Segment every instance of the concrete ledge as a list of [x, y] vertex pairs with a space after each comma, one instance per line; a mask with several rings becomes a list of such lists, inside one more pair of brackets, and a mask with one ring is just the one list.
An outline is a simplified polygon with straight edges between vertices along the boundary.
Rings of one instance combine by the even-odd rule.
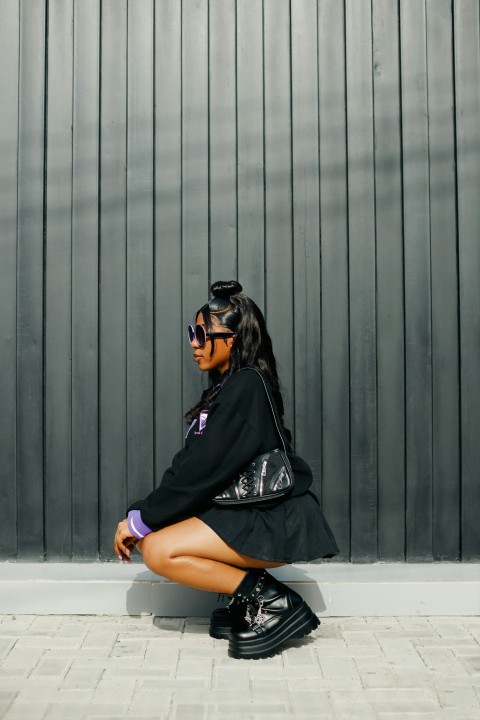
[[[157, 576], [140, 563], [125, 565], [119, 563], [18, 563], [0, 562], [0, 614], [94, 614], [127, 615], [152, 614], [160, 616], [207, 616], [213, 609], [227, 603], [225, 596], [190, 589]], [[319, 616], [356, 616], [447, 615], [467, 616], [480, 614], [480, 563], [407, 563], [346, 564], [329, 562], [317, 564], [298, 564], [272, 570], [272, 574], [300, 592]]]

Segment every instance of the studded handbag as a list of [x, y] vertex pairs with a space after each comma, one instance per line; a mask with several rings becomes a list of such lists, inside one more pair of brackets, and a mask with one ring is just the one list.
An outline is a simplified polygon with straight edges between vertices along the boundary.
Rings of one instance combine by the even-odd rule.
[[277, 431], [282, 443], [281, 447], [255, 457], [231, 482], [224, 490], [213, 498], [213, 502], [218, 505], [229, 506], [243, 505], [247, 503], [270, 504], [288, 494], [294, 487], [294, 476], [287, 453], [285, 438], [277, 410], [269, 388], [261, 372], [254, 368], [243, 368], [238, 371], [249, 370], [256, 372], [261, 378], [267, 395]]

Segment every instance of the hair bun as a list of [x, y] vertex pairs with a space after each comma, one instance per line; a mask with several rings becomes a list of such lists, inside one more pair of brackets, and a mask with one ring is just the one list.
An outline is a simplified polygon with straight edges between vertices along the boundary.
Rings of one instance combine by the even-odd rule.
[[229, 299], [231, 296], [242, 292], [242, 288], [241, 284], [234, 280], [229, 281], [218, 281], [212, 284], [211, 291], [214, 297], [225, 299]]

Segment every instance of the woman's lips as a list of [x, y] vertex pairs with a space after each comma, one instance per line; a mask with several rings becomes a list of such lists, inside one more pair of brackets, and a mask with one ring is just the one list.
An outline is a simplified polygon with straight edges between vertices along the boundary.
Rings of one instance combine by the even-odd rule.
[[202, 358], [202, 356], [195, 356], [194, 354], [193, 358], [195, 362], [199, 362]]

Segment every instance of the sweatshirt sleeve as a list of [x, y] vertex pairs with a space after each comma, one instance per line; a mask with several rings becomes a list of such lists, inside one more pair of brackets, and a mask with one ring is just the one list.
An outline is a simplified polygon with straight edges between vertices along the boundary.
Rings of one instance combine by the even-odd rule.
[[152, 532], [183, 518], [193, 515], [201, 509], [243, 469], [259, 452], [261, 437], [249, 420], [252, 403], [252, 393], [258, 392], [258, 387], [249, 379], [232, 377], [227, 381], [211, 407], [203, 434], [194, 440], [189, 447], [176, 456], [176, 461], [164, 474], [161, 484], [144, 499], [129, 508], [141, 511], [136, 517]]
[[152, 529], [145, 525], [142, 520], [140, 510], [134, 510], [136, 509], [128, 511], [128, 527], [130, 531], [133, 536], [139, 539], [143, 539], [146, 535], [152, 532]]

